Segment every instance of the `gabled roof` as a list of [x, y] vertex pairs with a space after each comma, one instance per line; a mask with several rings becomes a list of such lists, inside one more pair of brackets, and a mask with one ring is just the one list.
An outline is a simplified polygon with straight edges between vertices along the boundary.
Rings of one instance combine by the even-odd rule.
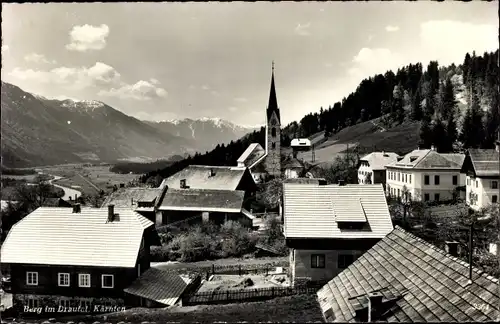
[[[284, 232], [286, 238], [335, 238], [346, 239], [369, 238], [382, 238], [393, 229], [392, 222], [382, 184], [362, 185], [347, 185], [343, 186], [329, 185], [285, 183], [283, 191], [284, 201]], [[341, 218], [349, 221], [345, 211], [352, 208], [352, 204], [361, 202], [369, 226], [368, 230], [359, 231], [351, 230], [342, 230], [336, 220], [336, 215], [342, 215]], [[356, 221], [361, 215], [352, 215], [352, 221]]]
[[154, 202], [156, 198], [160, 196], [162, 192], [162, 188], [121, 188], [116, 191], [110, 194], [103, 203], [102, 208], [111, 204], [115, 205], [115, 207], [125, 207], [132, 208], [137, 207], [137, 202]]
[[154, 268], [150, 268], [145, 272], [128, 287], [124, 289], [124, 292], [137, 296], [158, 302], [167, 306], [171, 306], [177, 303], [185, 290], [192, 281], [193, 280], [185, 276], [182, 276], [174, 272], [161, 270]]
[[229, 190], [194, 189], [174, 189], [168, 188], [166, 193], [158, 208], [160, 210], [173, 210], [196, 211], [229, 212], [237, 213], [241, 212], [245, 191]]
[[243, 163], [246, 167], [251, 168], [258, 162], [266, 155], [266, 153], [263, 147], [258, 143], [253, 143], [249, 145], [249, 146], [238, 159], [237, 162], [239, 163]]
[[372, 170], [384, 170], [386, 165], [395, 162], [399, 156], [399, 155], [393, 152], [373, 152], [361, 158], [360, 161], [364, 161], [368, 162]]
[[473, 269], [472, 284], [468, 285], [469, 265], [419, 238], [397, 227], [317, 292], [318, 300], [328, 322], [355, 322], [355, 308], [359, 308], [362, 295], [379, 290], [386, 300], [394, 300], [386, 314], [372, 319], [373, 321], [392, 322], [475, 322], [492, 321], [496, 319], [499, 294], [497, 288], [498, 280], [475, 268]]
[[155, 224], [129, 208], [114, 208], [119, 220], [108, 223], [108, 208], [81, 208], [81, 213], [73, 213], [71, 208], [40, 207], [24, 218], [13, 226], [1, 248], [1, 263], [15, 263], [55, 265], [94, 266], [117, 267], [135, 267], [136, 262], [144, 230]]
[[472, 168], [472, 170], [477, 177], [499, 176], [500, 172], [499, 159], [498, 152], [493, 149], [469, 149], [467, 153], [467, 160], [464, 164], [464, 168], [462, 172], [468, 171], [467, 168]]
[[[191, 165], [176, 173], [168, 178], [164, 179], [160, 187], [162, 189], [166, 185], [170, 188], [180, 189], [180, 180], [186, 179], [186, 185], [193, 189], [203, 189], [226, 190], [235, 190], [240, 183], [247, 169], [248, 168], [244, 168], [221, 166]], [[214, 171], [214, 176], [209, 176], [210, 169]]]
[[307, 138], [303, 138], [297, 139], [299, 138], [295, 138], [291, 140], [291, 142], [290, 146], [294, 147], [295, 146], [299, 146], [299, 147], [303, 146], [308, 147], [306, 146], [311, 146], [311, 141]]
[[399, 161], [395, 161], [385, 166], [390, 167], [412, 169], [461, 169], [465, 155], [461, 154], [442, 154], [430, 149], [423, 150], [415, 150], [407, 154]]

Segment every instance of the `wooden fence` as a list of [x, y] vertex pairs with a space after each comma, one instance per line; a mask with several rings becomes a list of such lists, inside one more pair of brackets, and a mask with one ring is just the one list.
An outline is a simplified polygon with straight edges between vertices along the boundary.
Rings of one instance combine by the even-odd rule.
[[287, 287], [281, 287], [280, 286], [267, 288], [247, 289], [216, 290], [201, 292], [199, 292], [190, 296], [186, 296], [182, 302], [184, 306], [193, 305], [220, 304], [225, 304], [237, 302], [244, 302], [268, 300], [273, 298], [280, 297], [303, 294], [315, 294], [320, 287], [319, 286]]

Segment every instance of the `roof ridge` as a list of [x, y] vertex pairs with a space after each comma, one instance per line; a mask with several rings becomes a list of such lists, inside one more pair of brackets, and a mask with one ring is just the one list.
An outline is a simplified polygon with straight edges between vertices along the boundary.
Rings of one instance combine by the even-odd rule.
[[[458, 258], [451, 255], [444, 250], [440, 248], [409, 232], [398, 225], [396, 225], [393, 231], [398, 230], [411, 237], [415, 239], [419, 242], [431, 248], [440, 253], [446, 257], [469, 268], [470, 264]], [[496, 283], [500, 280], [494, 277], [483, 270], [478, 268], [473, 265], [472, 270], [481, 276], [495, 283]]]

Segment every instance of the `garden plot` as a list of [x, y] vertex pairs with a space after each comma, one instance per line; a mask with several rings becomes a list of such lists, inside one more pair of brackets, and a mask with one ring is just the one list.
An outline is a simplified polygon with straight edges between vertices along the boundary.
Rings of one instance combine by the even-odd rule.
[[[199, 293], [208, 291], [221, 290], [255, 289], [264, 288], [279, 287], [287, 284], [286, 274], [276, 275], [245, 275], [241, 276], [237, 275], [219, 275], [217, 274], [212, 276], [207, 282], [205, 280], [198, 291]], [[279, 282], [281, 280], [283, 284]], [[284, 279], [277, 279], [282, 278]]]

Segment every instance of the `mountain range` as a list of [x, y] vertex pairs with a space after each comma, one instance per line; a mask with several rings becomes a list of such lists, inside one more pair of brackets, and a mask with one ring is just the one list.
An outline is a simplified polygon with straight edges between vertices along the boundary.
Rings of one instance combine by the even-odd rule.
[[148, 161], [168, 158], [173, 155], [209, 151], [218, 144], [238, 139], [254, 129], [235, 125], [221, 119], [204, 118], [199, 120], [186, 119], [181, 121], [163, 122], [142, 121], [127, 115], [100, 101], [54, 100], [26, 92], [14, 85], [2, 81], [1, 90], [1, 162], [3, 167], [27, 167], [68, 163], [93, 162], [114, 162], [120, 160]]

